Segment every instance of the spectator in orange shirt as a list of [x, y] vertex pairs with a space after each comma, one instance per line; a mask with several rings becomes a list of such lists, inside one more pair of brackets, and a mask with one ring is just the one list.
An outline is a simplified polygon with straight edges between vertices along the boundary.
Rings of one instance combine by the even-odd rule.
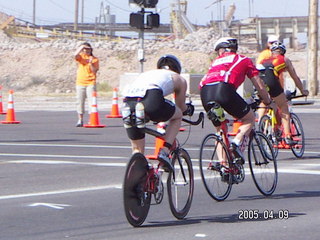
[[85, 42], [76, 50], [75, 55], [75, 59], [78, 63], [77, 77], [76, 82], [77, 103], [78, 121], [76, 127], [83, 127], [83, 118], [85, 110], [85, 101], [88, 97], [89, 110], [88, 112], [90, 113], [92, 102], [92, 94], [96, 89], [96, 75], [99, 68], [99, 59], [94, 56], [92, 47], [89, 43]]

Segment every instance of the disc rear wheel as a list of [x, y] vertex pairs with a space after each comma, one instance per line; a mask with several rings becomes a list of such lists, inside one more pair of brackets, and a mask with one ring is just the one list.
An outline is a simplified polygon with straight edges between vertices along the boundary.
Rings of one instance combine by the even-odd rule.
[[150, 207], [151, 197], [151, 193], [146, 192], [146, 183], [148, 172], [148, 163], [146, 159], [143, 154], [139, 153], [135, 153], [131, 158], [127, 166], [123, 186], [123, 197], [125, 214], [128, 221], [132, 226], [136, 227], [141, 225], [145, 220], [147, 216]]

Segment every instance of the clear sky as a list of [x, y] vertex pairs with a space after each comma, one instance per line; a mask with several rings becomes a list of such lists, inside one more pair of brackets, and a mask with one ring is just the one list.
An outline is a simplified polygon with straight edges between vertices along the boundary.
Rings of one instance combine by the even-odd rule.
[[[244, 19], [250, 16], [270, 17], [283, 16], [308, 16], [308, 6], [309, 0], [224, 0], [219, 4], [212, 4], [217, 0], [188, 0], [188, 5], [187, 16], [192, 23], [196, 24], [205, 25], [211, 20], [219, 20], [223, 14], [233, 2], [236, 6], [235, 19]], [[53, 24], [63, 22], [73, 22], [74, 18], [75, 0], [36, 0], [36, 24]], [[101, 3], [103, 2], [104, 6], [109, 5], [112, 14], [116, 15], [116, 22], [121, 23], [128, 23], [129, 19], [129, 14], [138, 10], [130, 8], [128, 4], [129, 0], [84, 0], [84, 22], [95, 22], [95, 18], [100, 14]], [[7, 13], [21, 19], [32, 22], [33, 10], [33, 0], [0, 0], [0, 11]], [[161, 23], [169, 23], [170, 4], [177, 0], [159, 0], [157, 7], [160, 14], [160, 19]], [[82, 0], [79, 0], [81, 7]]]

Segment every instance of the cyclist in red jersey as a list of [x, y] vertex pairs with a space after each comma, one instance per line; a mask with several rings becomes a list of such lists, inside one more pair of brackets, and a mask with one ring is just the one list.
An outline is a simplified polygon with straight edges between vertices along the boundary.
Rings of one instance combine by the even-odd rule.
[[[280, 115], [282, 123], [284, 127], [285, 139], [286, 144], [290, 145], [294, 145], [297, 143], [291, 138], [290, 127], [290, 115], [289, 111], [286, 97], [284, 92], [283, 83], [280, 79], [283, 79], [283, 73], [292, 66], [291, 61], [284, 56], [286, 52], [286, 47], [280, 42], [274, 42], [270, 47], [271, 53], [271, 57], [267, 59], [262, 59], [261, 64], [263, 67], [261, 76], [265, 83], [269, 89], [269, 93], [281, 111]], [[295, 83], [303, 95], [307, 95], [309, 94], [308, 90], [304, 90], [300, 79], [298, 77], [294, 79]], [[265, 111], [263, 109], [258, 112], [259, 114], [259, 119], [262, 117]]]
[[257, 90], [262, 100], [266, 105], [270, 105], [272, 102], [262, 80], [259, 78], [259, 72], [251, 60], [247, 57], [243, 55], [237, 54], [238, 44], [237, 39], [229, 37], [221, 38], [214, 44], [214, 50], [217, 52], [218, 56], [212, 63], [207, 73], [200, 82], [200, 92], [202, 104], [207, 113], [209, 118], [213, 123], [217, 130], [219, 132], [221, 123], [214, 117], [210, 114], [212, 106], [210, 102], [214, 101], [220, 105], [224, 110], [234, 117], [242, 121], [242, 123], [237, 134], [230, 145], [230, 147], [236, 157], [244, 159], [239, 147], [243, 140], [244, 136], [248, 136], [255, 123], [255, 117], [253, 111], [243, 98], [236, 92], [237, 88], [243, 83], [246, 76], [250, 79]]

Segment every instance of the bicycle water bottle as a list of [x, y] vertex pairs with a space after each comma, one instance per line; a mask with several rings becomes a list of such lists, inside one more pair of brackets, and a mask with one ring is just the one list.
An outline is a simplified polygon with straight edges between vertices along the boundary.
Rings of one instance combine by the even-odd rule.
[[122, 111], [122, 115], [123, 123], [125, 128], [131, 128], [132, 126], [130, 118], [131, 113], [130, 106], [128, 104], [126, 99], [124, 99], [123, 102]]
[[219, 105], [219, 106], [217, 109], [215, 106], [214, 111], [215, 113], [218, 118], [219, 121], [222, 122], [225, 120], [225, 116], [223, 108]]
[[143, 103], [141, 102], [141, 98], [139, 98], [137, 103], [135, 107], [136, 122], [136, 126], [139, 128], [144, 128], [145, 126], [145, 111]]

